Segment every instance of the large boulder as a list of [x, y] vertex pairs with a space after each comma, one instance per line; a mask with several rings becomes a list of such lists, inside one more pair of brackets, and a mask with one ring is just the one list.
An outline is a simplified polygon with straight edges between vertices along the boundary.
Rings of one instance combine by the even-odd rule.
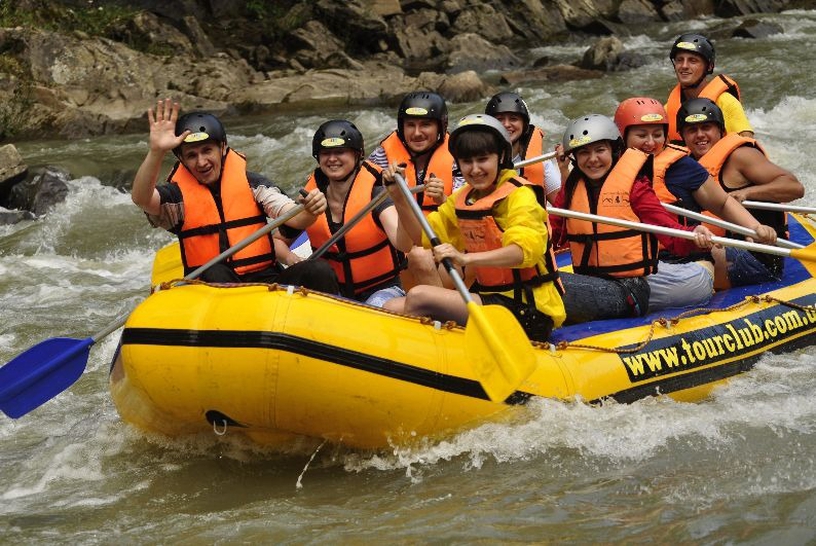
[[620, 71], [635, 68], [643, 65], [646, 61], [643, 56], [635, 52], [625, 50], [622, 42], [616, 36], [607, 36], [599, 39], [591, 46], [586, 50], [579, 64], [580, 67], [585, 69], [609, 71]]
[[7, 204], [7, 201], [13, 187], [24, 180], [28, 172], [28, 168], [21, 155], [14, 145], [8, 144], [0, 147], [0, 206]]
[[451, 48], [446, 66], [447, 72], [453, 74], [469, 70], [481, 71], [519, 68], [523, 65], [521, 59], [505, 45], [494, 45], [477, 34], [461, 34], [454, 37], [450, 42]]
[[755, 19], [746, 19], [731, 33], [733, 37], [747, 38], [752, 39], [759, 39], [784, 32], [784, 30], [779, 24]]
[[31, 220], [36, 218], [30, 211], [22, 210], [9, 210], [1, 206], [0, 207], [0, 225], [12, 225], [24, 220]]
[[9, 204], [13, 208], [27, 210], [38, 216], [45, 214], [55, 205], [62, 202], [68, 194], [69, 190], [67, 183], [70, 179], [69, 173], [60, 167], [46, 167], [37, 173], [32, 179], [16, 185], [12, 188]]

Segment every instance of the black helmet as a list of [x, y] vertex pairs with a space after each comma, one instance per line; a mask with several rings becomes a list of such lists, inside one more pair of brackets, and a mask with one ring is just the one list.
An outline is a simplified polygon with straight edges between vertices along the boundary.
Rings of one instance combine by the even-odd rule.
[[357, 151], [361, 157], [364, 153], [364, 140], [362, 134], [352, 122], [345, 120], [332, 120], [322, 123], [315, 133], [312, 142], [312, 155], [316, 160], [320, 151], [329, 149], [348, 148]]
[[689, 125], [711, 122], [715, 123], [720, 127], [721, 131], [725, 132], [725, 124], [723, 114], [720, 108], [712, 101], [706, 98], [696, 98], [684, 102], [678, 110], [676, 118], [677, 131], [682, 135], [683, 128]]
[[707, 74], [713, 73], [715, 62], [715, 52], [713, 44], [704, 35], [690, 33], [681, 35], [675, 40], [670, 52], [670, 60], [674, 63], [676, 56], [681, 52], [690, 52], [702, 56], [708, 64]]
[[188, 130], [192, 132], [184, 139], [184, 143], [191, 143], [202, 142], [206, 140], [213, 140], [217, 142], [226, 144], [227, 138], [225, 130], [219, 119], [215, 116], [206, 112], [196, 111], [182, 115], [177, 121], [175, 128], [175, 132], [176, 136], [180, 136], [183, 132]]
[[458, 121], [450, 136], [448, 144], [449, 151], [458, 160], [454, 152], [457, 140], [464, 132], [472, 130], [480, 130], [490, 132], [497, 137], [496, 142], [501, 151], [499, 154], [499, 166], [505, 168], [513, 168], [513, 161], [512, 144], [508, 133], [504, 126], [495, 118], [489, 115], [484, 114], [471, 114], [463, 117]]
[[410, 93], [404, 97], [399, 107], [397, 123], [397, 133], [400, 139], [405, 142], [403, 127], [404, 121], [408, 117], [417, 118], [428, 118], [438, 120], [440, 125], [437, 143], [442, 142], [444, 139], [448, 124], [448, 116], [447, 107], [444, 98], [440, 95], [433, 92], [419, 91]]
[[530, 118], [529, 111], [525, 102], [519, 94], [512, 92], [500, 92], [492, 97], [488, 102], [485, 108], [485, 113], [494, 117], [502, 113], [515, 113], [520, 115], [524, 120], [525, 129], [530, 123]]

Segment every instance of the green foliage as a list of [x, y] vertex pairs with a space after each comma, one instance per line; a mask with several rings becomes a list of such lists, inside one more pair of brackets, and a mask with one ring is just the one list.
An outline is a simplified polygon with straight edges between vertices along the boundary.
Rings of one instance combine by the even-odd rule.
[[264, 31], [266, 37], [272, 41], [278, 40], [288, 32], [298, 28], [311, 17], [311, 9], [310, 2], [287, 1], [269, 2], [262, 0], [247, 0], [244, 9], [251, 20], [257, 21]]
[[80, 7], [74, 7], [66, 6], [56, 2], [40, 0], [28, 0], [23, 7], [18, 7], [20, 3], [13, 0], [0, 0], [0, 27], [11, 27], [22, 26], [62, 32], [80, 31], [92, 36], [100, 36], [107, 37], [113, 28], [135, 15], [136, 10], [120, 6], [107, 2], [91, 1]]

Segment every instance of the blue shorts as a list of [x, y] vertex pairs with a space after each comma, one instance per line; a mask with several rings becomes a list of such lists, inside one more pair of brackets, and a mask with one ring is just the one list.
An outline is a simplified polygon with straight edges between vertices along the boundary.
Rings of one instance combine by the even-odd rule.
[[746, 250], [730, 247], [725, 247], [725, 253], [728, 266], [727, 271], [730, 283], [734, 287], [758, 284], [768, 282], [775, 282], [781, 280], [781, 275], [775, 274], [771, 271], [750, 252]]
[[389, 300], [398, 297], [404, 297], [406, 294], [404, 290], [399, 286], [391, 286], [389, 287], [378, 290], [369, 296], [365, 301], [366, 304], [376, 307], [382, 307]]

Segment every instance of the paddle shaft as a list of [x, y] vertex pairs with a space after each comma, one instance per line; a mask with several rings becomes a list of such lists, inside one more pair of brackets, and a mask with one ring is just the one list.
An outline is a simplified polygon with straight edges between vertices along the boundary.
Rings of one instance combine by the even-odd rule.
[[557, 153], [554, 151], [550, 152], [514, 163], [514, 167], [517, 169], [533, 164], [545, 161], [556, 157]]
[[[284, 215], [279, 217], [240, 241], [217, 256], [213, 258], [184, 277], [184, 280], [192, 280], [198, 277], [214, 265], [222, 261], [236, 253], [262, 237], [270, 233], [297, 215], [304, 210], [304, 205], [300, 204], [287, 211]], [[124, 315], [92, 336], [93, 341], [96, 342], [105, 337], [123, 325], [126, 321], [129, 315]]]
[[[663, 207], [668, 211], [678, 215], [684, 216], [698, 221], [719, 227], [746, 236], [757, 238], [758, 236], [755, 230], [717, 218], [709, 216], [683, 208], [663, 203]], [[776, 245], [783, 248], [804, 248], [804, 246], [788, 240], [779, 238]]]
[[[387, 192], [383, 192], [372, 200], [362, 209], [333, 234], [331, 238], [322, 245], [311, 254], [308, 259], [316, 259], [320, 257], [333, 245], [373, 209], [385, 200], [387, 196]], [[523, 160], [514, 164], [514, 168], [520, 168], [554, 158], [557, 154], [553, 151], [542, 155]], [[419, 185], [409, 190], [415, 194], [424, 191], [424, 185]]]
[[746, 200], [740, 203], [746, 208], [748, 208], [786, 212], [809, 214], [816, 213], [816, 207], [810, 207], [776, 203]]
[[[433, 230], [416, 200], [413, 196], [404, 178], [399, 173], [395, 173], [394, 177], [408, 204], [411, 208], [414, 215], [419, 222], [424, 232], [429, 239], [433, 247], [437, 246], [442, 243]], [[453, 281], [455, 286], [467, 303], [470, 303], [474, 301], [467, 287], [458, 272], [448, 258], [443, 260], [443, 264]]]
[[[548, 207], [548, 213], [563, 217], [584, 220], [599, 223], [603, 223], [636, 230], [691, 240], [695, 239], [695, 234], [687, 231], [608, 217], [553, 207]], [[780, 256], [787, 257], [791, 256], [791, 249], [785, 249], [778, 247], [717, 236], [713, 236], [712, 241], [717, 244]]]
[[[382, 191], [354, 216], [346, 222], [324, 243], [310, 255], [308, 259], [316, 259], [320, 257], [330, 248], [364, 217], [381, 203], [385, 201], [388, 196], [388, 191]], [[410, 190], [413, 194], [423, 192], [425, 185], [419, 185]]]

